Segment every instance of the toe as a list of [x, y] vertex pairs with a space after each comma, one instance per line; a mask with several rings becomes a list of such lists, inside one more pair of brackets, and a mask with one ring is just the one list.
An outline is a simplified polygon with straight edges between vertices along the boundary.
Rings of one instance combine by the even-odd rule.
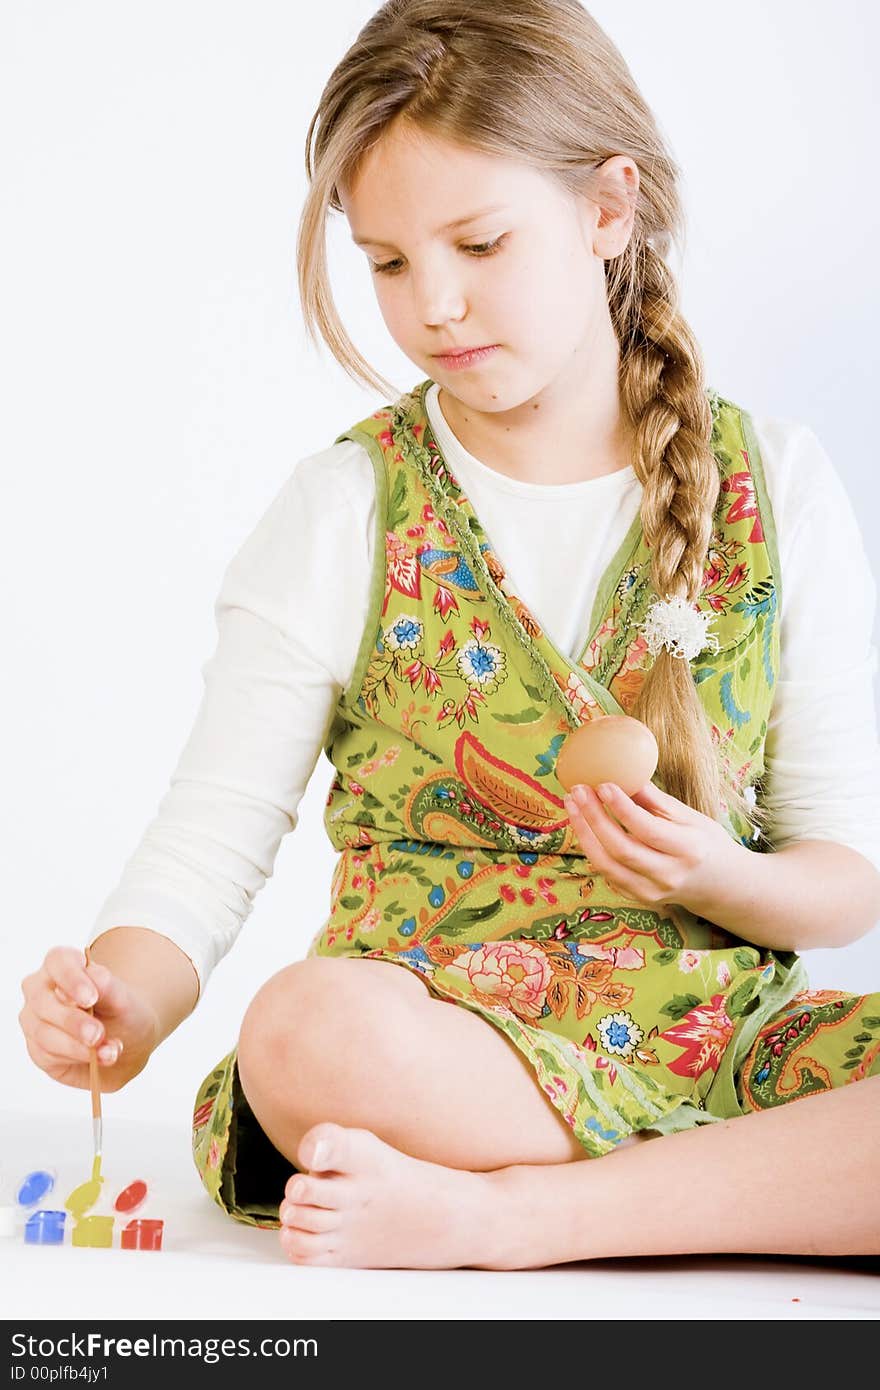
[[280, 1232], [280, 1240], [282, 1248], [290, 1260], [296, 1264], [316, 1265], [337, 1263], [332, 1246], [333, 1237], [282, 1226]]
[[345, 1171], [346, 1131], [344, 1127], [330, 1122], [322, 1122], [311, 1127], [302, 1138], [297, 1150], [297, 1164], [303, 1171]]
[[337, 1175], [329, 1177], [301, 1174], [295, 1174], [287, 1181], [281, 1206], [308, 1206], [319, 1207], [329, 1210], [337, 1210], [347, 1205], [350, 1185], [347, 1178]]
[[280, 1204], [279, 1217], [283, 1227], [316, 1233], [328, 1232], [338, 1229], [342, 1221], [342, 1213], [337, 1210], [292, 1203], [285, 1201]]
[[372, 1171], [381, 1165], [381, 1153], [388, 1147], [369, 1130], [350, 1128], [330, 1122], [323, 1122], [311, 1127], [302, 1138], [297, 1150], [297, 1163], [300, 1168], [314, 1172], [330, 1172], [339, 1173]]

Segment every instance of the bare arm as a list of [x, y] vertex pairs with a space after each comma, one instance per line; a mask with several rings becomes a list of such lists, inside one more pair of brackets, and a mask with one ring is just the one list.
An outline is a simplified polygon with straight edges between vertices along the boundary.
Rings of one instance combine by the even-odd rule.
[[166, 937], [156, 932], [138, 926], [119, 926], [104, 932], [89, 948], [90, 959], [103, 965], [146, 997], [156, 1014], [157, 1034], [154, 1047], [166, 1038], [193, 1010], [198, 999], [199, 983], [196, 972], [188, 956]]
[[804, 839], [772, 853], [761, 854], [733, 844], [737, 859], [731, 863], [734, 870], [721, 876], [712, 899], [686, 903], [692, 911], [755, 944], [777, 950], [794, 951], [845, 946], [863, 937], [880, 921], [880, 873], [860, 852], [830, 841]]

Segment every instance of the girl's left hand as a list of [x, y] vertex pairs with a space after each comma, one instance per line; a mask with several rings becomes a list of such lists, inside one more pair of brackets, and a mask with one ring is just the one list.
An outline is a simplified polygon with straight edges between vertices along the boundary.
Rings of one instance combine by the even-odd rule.
[[705, 916], [702, 908], [722, 898], [725, 884], [730, 884], [730, 875], [741, 871], [737, 851], [741, 848], [721, 825], [649, 782], [630, 797], [614, 784], [601, 784], [608, 794], [605, 804], [590, 786], [578, 786], [564, 799], [574, 831], [592, 867], [625, 897], [654, 909], [673, 902]]

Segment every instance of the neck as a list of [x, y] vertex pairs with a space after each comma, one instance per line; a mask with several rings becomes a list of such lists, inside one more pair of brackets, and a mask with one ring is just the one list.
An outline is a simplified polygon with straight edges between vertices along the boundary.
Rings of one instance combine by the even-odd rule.
[[541, 390], [510, 410], [486, 411], [454, 397], [441, 386], [437, 401], [448, 425], [464, 448], [488, 467], [517, 480], [549, 486], [589, 480], [621, 470], [633, 461], [633, 441], [619, 400], [619, 348], [609, 320], [610, 342], [591, 342], [588, 362], [584, 348], [574, 352], [567, 367]]

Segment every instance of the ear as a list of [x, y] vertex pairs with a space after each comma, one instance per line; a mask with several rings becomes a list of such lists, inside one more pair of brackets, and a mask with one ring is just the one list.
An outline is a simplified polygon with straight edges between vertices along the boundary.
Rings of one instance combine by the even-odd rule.
[[593, 231], [593, 252], [604, 259], [612, 258], [622, 253], [630, 241], [633, 229], [639, 189], [639, 172], [635, 162], [630, 156], [616, 155], [606, 160], [596, 172], [601, 183], [600, 191], [594, 196], [599, 208], [598, 220]]

